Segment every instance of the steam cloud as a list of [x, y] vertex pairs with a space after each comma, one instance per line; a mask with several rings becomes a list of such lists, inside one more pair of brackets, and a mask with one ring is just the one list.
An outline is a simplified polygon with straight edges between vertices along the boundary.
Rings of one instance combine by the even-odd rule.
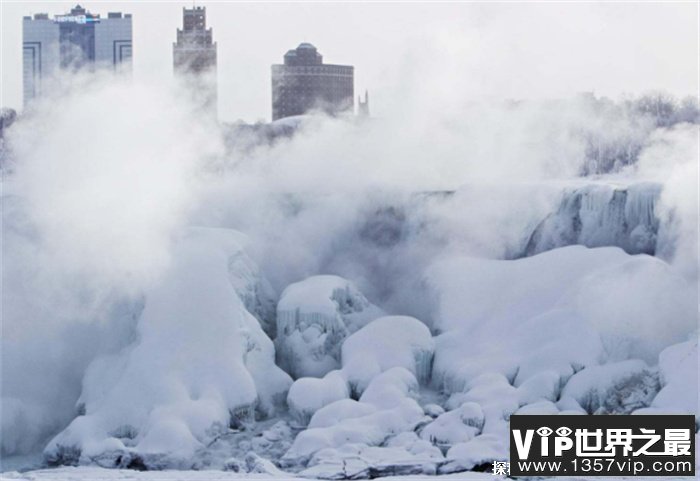
[[[585, 168], [586, 144], [579, 131], [588, 125], [614, 136], [632, 135], [640, 125], [612, 115], [600, 115], [579, 98], [548, 103], [486, 105], [451, 98], [449, 103], [426, 104], [411, 98], [390, 114], [364, 123], [320, 117], [307, 120], [294, 137], [247, 149], [226, 149], [219, 127], [198, 115], [179, 85], [150, 85], [106, 73], [88, 78], [77, 76], [57, 81], [61, 93], [41, 103], [9, 130], [9, 172], [3, 180], [3, 229], [2, 448], [4, 455], [31, 451], [71, 420], [85, 367], [96, 355], [116, 351], [132, 340], [134, 322], [121, 307], [137, 303], [144, 287], [157, 281], [169, 262], [171, 240], [186, 225], [211, 225], [239, 229], [250, 237], [249, 251], [278, 291], [290, 283], [320, 272], [338, 274], [354, 280], [373, 302], [396, 314], [411, 314], [430, 324], [430, 299], [421, 297], [420, 284], [424, 269], [436, 256], [452, 251], [495, 258], [511, 255], [528, 230], [555, 208], [562, 187], [585, 180], [572, 180]], [[655, 129], [636, 162], [613, 176], [618, 183], [649, 179], [663, 184], [662, 209], [667, 249], [659, 253], [685, 277], [697, 283], [697, 124]], [[427, 193], [459, 190], [450, 199]]]

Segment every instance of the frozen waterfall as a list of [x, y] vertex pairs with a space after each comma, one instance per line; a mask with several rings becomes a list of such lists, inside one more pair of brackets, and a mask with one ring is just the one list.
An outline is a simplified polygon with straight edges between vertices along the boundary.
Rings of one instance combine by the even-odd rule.
[[655, 209], [661, 190], [661, 186], [653, 183], [641, 183], [623, 187], [606, 184], [595, 184], [564, 191], [558, 209], [543, 220], [531, 234], [524, 250], [524, 255], [529, 256], [559, 247], [578, 244], [590, 247], [617, 246], [631, 254], [643, 253], [652, 255], [656, 253], [659, 222]]

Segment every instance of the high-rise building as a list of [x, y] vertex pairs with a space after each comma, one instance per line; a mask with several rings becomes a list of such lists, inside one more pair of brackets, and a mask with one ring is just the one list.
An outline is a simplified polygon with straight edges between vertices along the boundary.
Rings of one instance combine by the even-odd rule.
[[212, 28], [206, 28], [206, 7], [194, 7], [190, 9], [183, 7], [183, 29], [177, 29], [177, 40], [173, 45], [174, 72], [185, 81], [192, 92], [195, 101], [203, 108], [216, 115], [217, 107], [217, 45], [213, 40]]
[[352, 109], [354, 98], [354, 66], [324, 64], [322, 56], [312, 44], [302, 43], [295, 49], [289, 50], [284, 56], [284, 65], [272, 65], [272, 116], [273, 120], [296, 115], [301, 115], [314, 110], [320, 110], [332, 115]]
[[60, 71], [93, 70], [97, 68], [130, 69], [132, 62], [132, 22], [131, 15], [118, 12], [109, 12], [106, 18], [101, 18], [99, 14], [92, 14], [78, 4], [68, 14], [56, 15], [52, 20], [47, 13], [41, 13], [23, 17], [23, 81], [25, 105], [42, 93], [43, 82]]

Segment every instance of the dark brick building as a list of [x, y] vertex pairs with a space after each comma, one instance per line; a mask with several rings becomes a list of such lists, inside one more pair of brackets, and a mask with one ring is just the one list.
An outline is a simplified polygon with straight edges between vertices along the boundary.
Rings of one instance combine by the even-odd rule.
[[320, 110], [332, 115], [345, 111], [353, 109], [354, 93], [354, 66], [324, 64], [322, 56], [312, 44], [302, 43], [296, 49], [290, 50], [284, 55], [284, 65], [272, 65], [272, 120], [297, 115], [301, 115], [313, 110]]

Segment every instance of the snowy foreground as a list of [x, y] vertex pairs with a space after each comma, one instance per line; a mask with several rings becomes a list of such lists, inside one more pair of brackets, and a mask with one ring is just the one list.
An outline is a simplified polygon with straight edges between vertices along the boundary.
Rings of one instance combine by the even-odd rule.
[[[81, 481], [118, 480], [122, 479], [152, 481], [222, 481], [246, 479], [265, 481], [269, 480], [282, 481], [286, 479], [301, 479], [293, 476], [272, 477], [264, 474], [242, 474], [218, 471], [148, 471], [144, 472], [129, 470], [120, 470], [89, 467], [62, 467], [64, 468], [39, 470], [23, 473], [11, 472], [2, 474], [2, 479], [34, 481], [48, 480], [53, 481]], [[485, 473], [462, 473], [458, 475], [447, 475], [440, 479], [457, 479], [471, 481], [502, 480], [503, 476], [495, 476]], [[404, 476], [387, 478], [389, 480], [426, 481], [434, 478], [427, 476]]]
[[[273, 477], [262, 474], [244, 474], [216, 471], [145, 471], [121, 470], [87, 467], [65, 467], [63, 468], [40, 470], [23, 473], [11, 472], [2, 474], [2, 479], [29, 481], [89, 481], [112, 480], [163, 481], [222, 481], [246, 479], [263, 481], [272, 480], [277, 481], [301, 479], [293, 476], [281, 477]], [[507, 478], [486, 473], [468, 472], [441, 476], [439, 479], [471, 481], [499, 481]], [[384, 478], [388, 481], [426, 481], [435, 479], [434, 477], [413, 475]], [[566, 478], [547, 478], [553, 481], [576, 481], [586, 478], [568, 477]], [[688, 478], [676, 478], [654, 477], [655, 480], [687, 480]], [[605, 480], [614, 481], [634, 478], [621, 478], [607, 477]]]

